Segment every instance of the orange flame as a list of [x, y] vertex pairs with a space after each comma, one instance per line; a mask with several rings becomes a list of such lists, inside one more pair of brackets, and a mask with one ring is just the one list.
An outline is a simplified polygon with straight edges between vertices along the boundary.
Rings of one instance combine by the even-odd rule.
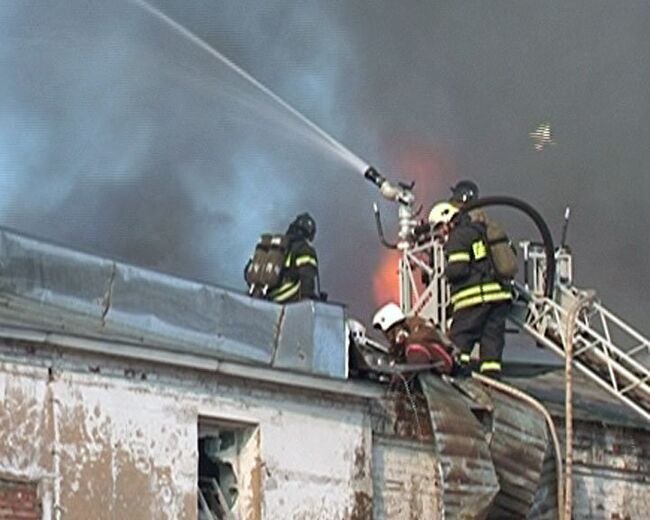
[[389, 301], [393, 301], [399, 304], [399, 287], [398, 270], [399, 252], [392, 250], [388, 250], [383, 253], [379, 263], [373, 274], [373, 293], [376, 305], [380, 305]]
[[[404, 174], [404, 180], [416, 180], [415, 194], [417, 198], [423, 205], [426, 212], [434, 201], [443, 199], [449, 195], [447, 186], [451, 186], [456, 170], [451, 152], [444, 143], [434, 142], [420, 136], [408, 135], [404, 136], [391, 136], [387, 139], [392, 165], [395, 170]], [[399, 251], [383, 251], [373, 275], [373, 294], [376, 306], [390, 301], [399, 302], [399, 286], [398, 271]]]

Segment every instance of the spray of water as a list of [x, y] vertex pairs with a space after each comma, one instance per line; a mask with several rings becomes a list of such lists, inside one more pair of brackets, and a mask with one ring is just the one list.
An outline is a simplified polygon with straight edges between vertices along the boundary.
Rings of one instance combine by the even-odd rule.
[[[181, 36], [199, 47], [228, 67], [233, 71], [292, 115], [303, 124], [304, 128], [296, 127], [292, 128], [296, 133], [314, 144], [319, 144], [323, 149], [327, 150], [342, 160], [361, 175], [368, 169], [369, 164], [355, 154], [301, 113], [286, 102], [271, 90], [208, 44], [202, 39], [149, 3], [145, 0], [129, 0], [148, 12]], [[317, 137], [317, 140], [311, 139], [312, 135]], [[311, 136], [306, 129], [311, 130]]]

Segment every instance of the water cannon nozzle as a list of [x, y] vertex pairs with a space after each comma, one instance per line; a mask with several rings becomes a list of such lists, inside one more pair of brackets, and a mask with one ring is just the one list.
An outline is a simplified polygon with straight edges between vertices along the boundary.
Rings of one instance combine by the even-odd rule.
[[379, 188], [382, 195], [386, 199], [406, 205], [412, 204], [413, 196], [411, 191], [412, 185], [404, 185], [400, 183], [397, 186], [392, 184], [372, 166], [369, 166], [364, 173], [364, 177], [371, 181]]
[[381, 188], [382, 184], [384, 183], [386, 179], [373, 167], [370, 165], [364, 173], [364, 177], [374, 183], [377, 187]]

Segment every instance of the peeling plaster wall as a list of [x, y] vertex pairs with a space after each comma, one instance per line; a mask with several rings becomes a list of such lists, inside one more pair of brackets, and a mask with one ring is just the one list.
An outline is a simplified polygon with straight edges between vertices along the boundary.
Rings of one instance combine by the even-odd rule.
[[262, 485], [262, 512], [265, 519], [311, 520], [316, 518], [350, 520], [371, 518], [360, 513], [369, 508], [372, 494], [372, 479], [370, 471], [371, 441], [369, 419], [364, 407], [339, 401], [272, 393], [255, 392], [244, 400], [231, 396], [197, 395], [193, 404], [199, 415], [246, 423], [257, 423], [260, 427], [260, 450]]
[[[256, 475], [242, 475], [243, 482], [262, 481], [261, 490], [250, 486], [240, 499], [244, 520], [272, 519], [370, 519], [372, 494], [370, 425], [367, 411], [361, 403], [268, 390], [254, 390], [249, 385], [227, 386], [212, 383], [169, 387], [149, 381], [129, 381], [97, 374], [40, 370], [6, 363], [0, 366], [0, 473], [39, 481], [60, 469], [61, 479], [45, 505], [50, 511], [57, 502], [62, 506], [63, 518], [127, 518], [196, 519], [197, 429], [199, 417], [233, 421], [258, 426], [254, 444], [257, 452], [244, 454]], [[252, 506], [261, 500], [261, 508]]]
[[180, 401], [168, 395], [158, 393], [149, 385], [129, 384], [117, 381], [103, 381], [101, 376], [88, 376], [67, 373], [58, 375], [53, 386], [58, 405], [56, 409], [59, 436], [61, 477], [61, 502], [67, 517], [82, 518], [92, 510], [94, 518], [149, 518], [170, 519], [191, 518], [195, 516], [196, 446], [197, 425], [194, 415], [182, 407]]
[[0, 474], [13, 478], [22, 478], [41, 483], [44, 518], [55, 517], [56, 505], [61, 505], [62, 518], [196, 518], [194, 483], [196, 476], [196, 422], [194, 417], [178, 406], [178, 401], [137, 386], [115, 381], [104, 382], [100, 376], [50, 373], [46, 370], [3, 363], [0, 367]]
[[[44, 520], [57, 519], [57, 504], [61, 504], [61, 518], [121, 518], [196, 519], [197, 437], [199, 419], [213, 419], [251, 426], [252, 437], [241, 457], [243, 490], [240, 499], [240, 520], [347, 520], [439, 518], [440, 495], [437, 462], [428, 429], [416, 440], [404, 427], [415, 420], [413, 414], [388, 398], [370, 402], [320, 394], [196, 371], [138, 365], [111, 359], [48, 357], [31, 347], [8, 362], [0, 362], [0, 478], [37, 482]], [[648, 432], [577, 422], [575, 444], [576, 518], [642, 518], [650, 508], [650, 436]], [[60, 366], [50, 371], [38, 364]]]
[[432, 445], [414, 442], [401, 441], [391, 438], [376, 436], [373, 440], [373, 457], [374, 499], [373, 520], [401, 520], [441, 518], [440, 488], [438, 462]]
[[36, 481], [48, 476], [52, 463], [50, 445], [52, 438], [48, 401], [47, 370], [0, 363], [0, 474], [7, 476]]

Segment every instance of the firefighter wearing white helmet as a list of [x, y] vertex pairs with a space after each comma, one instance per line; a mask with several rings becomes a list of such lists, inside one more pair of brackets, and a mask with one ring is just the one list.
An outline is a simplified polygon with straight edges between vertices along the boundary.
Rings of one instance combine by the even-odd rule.
[[457, 207], [449, 202], [443, 201], [435, 204], [431, 209], [428, 216], [428, 220], [433, 237], [443, 242], [446, 240], [449, 232], [450, 222], [459, 211]]
[[432, 228], [441, 230], [445, 240], [444, 250], [447, 263], [445, 274], [450, 287], [450, 296], [453, 309], [450, 339], [460, 350], [461, 373], [469, 375], [470, 354], [476, 342], [480, 343], [480, 372], [498, 378], [501, 372], [501, 361], [505, 340], [505, 321], [510, 307], [511, 295], [509, 288], [500, 282], [493, 267], [486, 242], [486, 223], [474, 220], [466, 213], [460, 213], [456, 206], [444, 201], [434, 205], [429, 215]]
[[406, 317], [401, 309], [397, 304], [390, 302], [378, 310], [373, 317], [373, 327], [382, 330], [382, 332], [386, 332], [394, 326], [404, 320]]
[[382, 331], [391, 344], [390, 354], [397, 362], [430, 367], [441, 373], [451, 373], [453, 366], [453, 359], [450, 352], [451, 347], [438, 331], [433, 323], [418, 316], [406, 316], [397, 304], [392, 302], [385, 305], [377, 311], [373, 319], [373, 326]]

